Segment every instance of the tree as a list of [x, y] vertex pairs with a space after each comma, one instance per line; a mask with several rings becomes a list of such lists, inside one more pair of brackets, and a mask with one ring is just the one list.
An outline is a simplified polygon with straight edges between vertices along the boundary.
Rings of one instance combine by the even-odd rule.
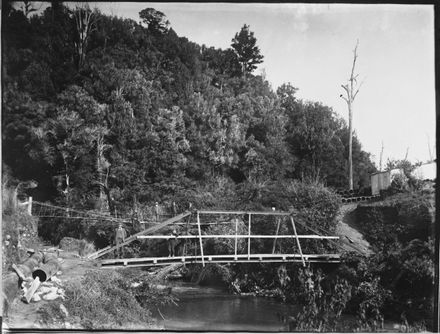
[[30, 13], [38, 11], [41, 7], [42, 6], [41, 3], [39, 8], [34, 8], [32, 2], [30, 1], [25, 1], [27, 0], [23, 1], [23, 6], [22, 4], [21, 8], [25, 16], [28, 17]]
[[86, 50], [88, 44], [88, 40], [91, 33], [93, 31], [96, 29], [96, 23], [95, 14], [93, 14], [89, 7], [87, 3], [81, 7], [77, 7], [74, 13], [74, 16], [77, 33], [77, 39], [75, 43], [78, 59], [78, 68], [80, 68], [84, 65]]
[[262, 63], [264, 56], [260, 54], [259, 46], [256, 46], [256, 38], [254, 37], [254, 33], [249, 30], [249, 26], [245, 24], [232, 40], [231, 46], [235, 51], [238, 57], [238, 59], [242, 67], [242, 72], [244, 76], [248, 73], [250, 73], [258, 67], [255, 65]]
[[147, 8], [138, 13], [143, 23], [147, 25], [148, 30], [153, 33], [166, 33], [169, 29], [170, 23], [167, 19], [164, 13], [158, 11], [153, 8]]
[[[54, 178], [57, 183], [57, 187], [59, 192], [64, 195], [65, 204], [71, 207], [72, 193], [72, 176], [77, 170], [81, 158], [87, 155], [89, 150], [87, 146], [88, 138], [86, 138], [84, 130], [84, 122], [76, 112], [62, 108], [57, 113], [56, 117], [48, 119], [48, 121], [40, 127], [34, 129], [34, 134], [41, 142], [41, 149], [47, 162], [56, 169], [57, 174]], [[61, 160], [61, 164], [57, 163]]]
[[349, 160], [348, 158], [349, 164], [349, 189], [353, 191], [353, 174], [352, 151], [352, 140], [353, 136], [352, 121], [352, 113], [353, 103], [359, 91], [360, 87], [362, 83], [357, 87], [357, 80], [358, 74], [354, 75], [355, 66], [357, 58], [357, 48], [359, 43], [357, 43], [353, 52], [354, 53], [351, 74], [347, 84], [340, 86], [345, 90], [346, 96], [340, 95], [346, 102], [348, 107], [349, 115]]

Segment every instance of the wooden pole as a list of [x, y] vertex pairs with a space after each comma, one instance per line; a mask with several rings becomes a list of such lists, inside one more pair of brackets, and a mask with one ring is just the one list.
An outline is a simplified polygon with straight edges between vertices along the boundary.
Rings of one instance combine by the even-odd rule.
[[290, 218], [294, 233], [297, 243], [298, 248], [300, 253], [301, 259], [304, 267], [306, 266], [304, 258], [301, 247], [297, 233], [295, 225], [293, 218], [294, 217], [290, 217]]
[[31, 215], [32, 215], [32, 197], [31, 195], [28, 199], [28, 208], [27, 206], [28, 214]]
[[237, 239], [238, 231], [238, 220], [239, 219], [235, 218], [235, 256], [237, 255], [237, 251], [238, 237]]
[[[188, 236], [189, 232], [189, 222], [191, 218], [191, 216], [189, 216], [187, 220], [186, 218], [186, 233]], [[183, 254], [181, 255], [185, 256], [187, 251], [187, 239], [185, 239], [183, 249]], [[173, 202], [173, 209], [175, 212], [175, 202]]]
[[248, 225], [248, 259], [250, 259], [250, 243], [251, 237], [250, 239], [251, 231], [251, 214], [249, 214]]
[[201, 234], [201, 230], [200, 219], [199, 213], [197, 210], [197, 221], [198, 227], [199, 239], [201, 255], [202, 263], [203, 267], [205, 267], [204, 255], [203, 250], [203, 246]]
[[281, 223], [280, 219], [277, 219], [276, 237], [275, 238], [273, 246], [272, 254], [276, 253], [275, 252], [276, 245], [278, 233], [279, 233], [280, 223]]

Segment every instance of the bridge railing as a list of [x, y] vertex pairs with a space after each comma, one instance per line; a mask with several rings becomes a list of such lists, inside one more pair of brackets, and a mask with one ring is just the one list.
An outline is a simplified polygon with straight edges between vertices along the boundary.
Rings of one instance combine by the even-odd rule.
[[[213, 255], [205, 255], [204, 252], [203, 240], [208, 239], [216, 239], [223, 238], [235, 240], [234, 247], [234, 257], [237, 258], [237, 254], [241, 256], [244, 254], [238, 254], [238, 239], [247, 239], [247, 255], [249, 261], [254, 254], [251, 254], [251, 239], [274, 239], [272, 254], [275, 253], [277, 239], [291, 239], [295, 241], [299, 252], [298, 256], [301, 258], [301, 262], [305, 265], [306, 259], [302, 251], [300, 239], [331, 240], [339, 239], [339, 236], [331, 236], [315, 234], [299, 235], [296, 229], [296, 225], [290, 212], [270, 211], [263, 212], [238, 210], [239, 211], [212, 210], [199, 210], [194, 212], [196, 216], [197, 235], [181, 235], [177, 236], [163, 235], [138, 235], [137, 239], [185, 239], [195, 239], [199, 241], [200, 256], [203, 266], [205, 265], [205, 259]], [[251, 234], [252, 218], [256, 216], [272, 216], [288, 218], [293, 231], [293, 233], [288, 235], [279, 235], [281, 219], [276, 219], [277, 225], [275, 235], [259, 234]], [[219, 215], [236, 216], [229, 223], [235, 224], [235, 234], [202, 234], [202, 230], [201, 226], [205, 224], [201, 223], [201, 215], [206, 216]], [[238, 215], [247, 216], [247, 234], [238, 234]]]

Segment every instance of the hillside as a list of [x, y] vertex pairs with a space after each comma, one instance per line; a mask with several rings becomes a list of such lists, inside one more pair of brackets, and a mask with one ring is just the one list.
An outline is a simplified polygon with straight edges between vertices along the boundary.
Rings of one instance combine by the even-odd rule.
[[[329, 107], [317, 102], [299, 100], [296, 96], [297, 88], [287, 83], [275, 90], [264, 77], [255, 73], [255, 65], [265, 61], [258, 48], [258, 38], [246, 24], [231, 40], [231, 48], [219, 49], [194, 43], [176, 33], [164, 14], [149, 7], [140, 13], [141, 24], [132, 20], [104, 15], [85, 6], [74, 8], [54, 3], [42, 12], [29, 18], [20, 10], [7, 5], [3, 11], [4, 37], [2, 52], [4, 61], [2, 129], [4, 166], [16, 180], [36, 180], [39, 187], [28, 191], [36, 200], [57, 203], [63, 206], [102, 210], [129, 216], [141, 204], [160, 202], [169, 206], [175, 201], [179, 208], [186, 208], [193, 194], [203, 189], [210, 191], [222, 184], [234, 191], [236, 185], [256, 184], [278, 180], [300, 179], [325, 182], [332, 187], [345, 187], [347, 174], [348, 126]], [[369, 188], [369, 172], [375, 170], [369, 156], [354, 136], [353, 155], [356, 188]], [[75, 22], [89, 14], [91, 18], [87, 40], [81, 41]], [[254, 46], [254, 54], [248, 59], [240, 58], [240, 50], [248, 42]]]

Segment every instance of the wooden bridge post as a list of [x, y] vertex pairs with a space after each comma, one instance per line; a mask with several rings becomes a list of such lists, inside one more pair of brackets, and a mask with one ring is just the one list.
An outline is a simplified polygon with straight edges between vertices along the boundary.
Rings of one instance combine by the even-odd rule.
[[277, 237], [279, 232], [280, 227], [281, 219], [277, 217], [276, 220], [277, 218], [276, 238], [275, 236], [273, 247], [272, 254], [276, 253], [275, 252], [276, 244], [277, 241]]
[[32, 203], [33, 199], [31, 195], [28, 199], [28, 202], [27, 211], [29, 215], [32, 215]]
[[205, 267], [204, 255], [203, 250], [203, 246], [201, 232], [201, 227], [200, 220], [199, 211], [197, 211], [197, 221], [199, 237], [200, 247], [202, 263], [203, 267]]
[[248, 227], [248, 260], [250, 260], [250, 243], [251, 237], [250, 239], [251, 231], [251, 215], [249, 212]]
[[235, 217], [235, 249], [234, 247], [235, 251], [235, 257], [237, 256], [237, 252], [238, 236], [237, 238], [238, 232], [238, 219], [239, 218]]
[[294, 221], [292, 215], [290, 218], [293, 229], [297, 243], [298, 248], [300, 253], [301, 259], [304, 267], [306, 266], [304, 258], [301, 247], [297, 233]]

